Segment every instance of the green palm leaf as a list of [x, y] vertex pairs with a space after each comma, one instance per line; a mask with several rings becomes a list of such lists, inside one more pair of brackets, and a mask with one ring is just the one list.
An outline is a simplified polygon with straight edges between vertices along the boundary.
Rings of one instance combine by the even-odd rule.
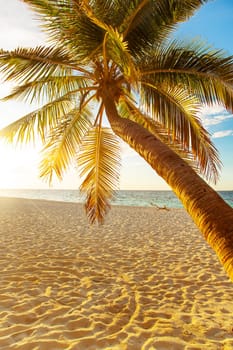
[[217, 150], [212, 143], [209, 133], [202, 127], [199, 115], [199, 105], [197, 98], [190, 94], [179, 86], [173, 87], [169, 85], [158, 85], [154, 86], [149, 84], [142, 84], [141, 92], [142, 104], [147, 115], [151, 115], [154, 120], [159, 122], [167, 132], [171, 143], [176, 143], [176, 139], [182, 145], [182, 149], [187, 152], [192, 153], [197, 162], [200, 173], [208, 179], [216, 183], [219, 175], [219, 171], [221, 163], [219, 159]]
[[139, 0], [135, 1], [131, 1], [125, 16], [121, 29], [124, 34], [124, 37], [127, 41], [131, 52], [136, 56], [141, 55], [145, 58], [145, 51], [149, 50], [159, 43], [164, 42], [180, 22], [188, 19], [201, 5], [208, 1], [202, 0], [176, 0], [172, 1], [168, 0], [158, 0], [154, 1], [146, 0]]
[[35, 142], [37, 136], [44, 142], [47, 134], [49, 130], [53, 129], [66, 114], [70, 112], [73, 107], [73, 102], [66, 98], [60, 98], [55, 100], [17, 120], [4, 128], [0, 132], [0, 136], [10, 142], [16, 141], [16, 143], [26, 143], [31, 141]]
[[[130, 6], [131, 6], [132, 2], [131, 0], [113, 0], [115, 1], [109, 0], [95, 0], [93, 1], [89, 1], [89, 5], [91, 8], [96, 18], [100, 19], [100, 20], [108, 25], [110, 25], [115, 28], [120, 26], [125, 17], [126, 12]], [[76, 3], [79, 1], [75, 1]]]
[[83, 108], [81, 112], [76, 109], [67, 114], [65, 118], [53, 129], [51, 131], [47, 139], [48, 139], [47, 143], [46, 143], [42, 152], [42, 160], [40, 166], [40, 177], [47, 179], [51, 184], [54, 172], [61, 181], [63, 176], [63, 175], [72, 161], [76, 156], [84, 136], [91, 127], [90, 118], [90, 112], [86, 109]]
[[84, 138], [82, 142], [82, 146], [79, 153], [78, 160], [78, 164], [81, 170], [80, 175], [85, 178], [80, 188], [81, 192], [86, 193], [86, 211], [89, 218], [92, 223], [97, 220], [99, 223], [103, 222], [103, 218], [110, 206], [109, 200], [112, 198], [114, 190], [116, 190], [118, 185], [119, 177], [120, 158], [119, 153], [120, 152], [118, 139], [113, 135], [109, 128], [102, 128], [98, 125], [90, 130]]
[[219, 103], [226, 107], [229, 111], [233, 112], [233, 106], [232, 99], [233, 95], [232, 91], [233, 73], [233, 56], [227, 56], [223, 51], [211, 49], [202, 43], [197, 41], [186, 44], [181, 42], [174, 41], [166, 46], [160, 47], [148, 56], [146, 60], [137, 62], [142, 71], [142, 81], [154, 84], [155, 85], [163, 83], [173, 87], [177, 86], [182, 86], [198, 98], [201, 104], [206, 104], [210, 105]]
[[48, 76], [54, 75], [59, 76], [70, 75], [73, 69], [78, 69], [79, 67], [75, 66], [74, 61], [70, 59], [70, 57], [65, 49], [49, 47], [38, 47], [29, 49], [20, 48], [12, 51], [8, 51], [0, 50], [0, 70], [5, 80], [13, 80], [19, 83], [25, 83], [37, 79], [42, 79]]
[[3, 98], [2, 101], [7, 101], [12, 99], [16, 99], [31, 103], [35, 102], [39, 104], [48, 101], [56, 100], [56, 99], [64, 97], [71, 98], [75, 94], [80, 93], [84, 93], [93, 90], [95, 91], [96, 87], [90, 86], [88, 79], [82, 76], [78, 76], [74, 75], [70, 76], [51, 76], [26, 83], [13, 88], [11, 93]]
[[131, 55], [130, 54], [128, 49], [128, 45], [126, 41], [124, 41], [123, 35], [122, 35], [115, 29], [111, 27], [108, 27], [107, 34], [107, 40], [106, 44], [107, 50], [107, 58], [110, 59], [120, 68], [123, 73], [125, 78], [129, 81], [133, 82], [137, 81], [137, 77], [138, 73]]
[[83, 63], [88, 61], [88, 57], [93, 55], [93, 52], [95, 52], [103, 41], [104, 35], [104, 31], [89, 18], [85, 12], [82, 5], [83, 1], [65, 0], [60, 1], [46, 0], [22, 0], [26, 3], [38, 14], [43, 23], [43, 25], [49, 38], [51, 43], [57, 45], [58, 43], [70, 51], [72, 51], [73, 57], [75, 57], [76, 61]]

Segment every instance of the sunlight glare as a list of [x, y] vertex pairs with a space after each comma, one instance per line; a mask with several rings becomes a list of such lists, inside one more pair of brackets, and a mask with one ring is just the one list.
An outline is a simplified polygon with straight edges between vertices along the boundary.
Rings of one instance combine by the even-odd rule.
[[15, 147], [9, 144], [7, 144], [2, 140], [0, 140], [0, 161], [1, 165], [0, 178], [0, 189], [17, 188], [22, 187], [27, 188], [31, 179], [27, 177], [27, 173], [29, 176], [33, 168], [35, 170], [35, 174], [32, 174], [36, 177], [38, 177], [38, 168], [39, 156], [36, 150], [27, 148], [21, 149]]

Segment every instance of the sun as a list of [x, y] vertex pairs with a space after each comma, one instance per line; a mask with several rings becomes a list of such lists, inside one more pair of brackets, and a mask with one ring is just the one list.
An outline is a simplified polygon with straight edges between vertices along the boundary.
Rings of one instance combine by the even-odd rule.
[[38, 171], [39, 155], [37, 150], [33, 148], [17, 148], [13, 145], [7, 144], [2, 140], [0, 140], [0, 162], [1, 166], [0, 177], [0, 189], [21, 188], [27, 188], [29, 184], [30, 184], [38, 178]]

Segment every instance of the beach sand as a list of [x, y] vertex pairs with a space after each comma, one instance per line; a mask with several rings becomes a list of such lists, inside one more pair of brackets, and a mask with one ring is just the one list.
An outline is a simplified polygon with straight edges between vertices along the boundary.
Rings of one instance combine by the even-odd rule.
[[89, 226], [82, 206], [78, 204], [6, 198], [1, 198], [0, 206], [0, 349], [35, 350], [87, 350], [91, 349], [134, 350], [233, 350], [233, 285], [229, 280], [215, 255], [205, 242], [198, 230], [183, 209], [164, 210], [156, 208], [113, 207], [103, 226]]

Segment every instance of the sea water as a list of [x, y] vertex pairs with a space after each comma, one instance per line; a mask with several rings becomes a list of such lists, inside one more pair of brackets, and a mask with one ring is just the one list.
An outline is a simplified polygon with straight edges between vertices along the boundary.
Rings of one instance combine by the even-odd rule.
[[[112, 201], [112, 205], [130, 206], [141, 206], [145, 207], [152, 206], [164, 207], [173, 208], [183, 208], [182, 204], [172, 191], [125, 191], [117, 191], [114, 200]], [[34, 199], [55, 200], [53, 201], [72, 202], [83, 203], [85, 199], [78, 190], [38, 189], [0, 189], [0, 197], [12, 197]], [[219, 195], [233, 208], [233, 191], [218, 191]]]

